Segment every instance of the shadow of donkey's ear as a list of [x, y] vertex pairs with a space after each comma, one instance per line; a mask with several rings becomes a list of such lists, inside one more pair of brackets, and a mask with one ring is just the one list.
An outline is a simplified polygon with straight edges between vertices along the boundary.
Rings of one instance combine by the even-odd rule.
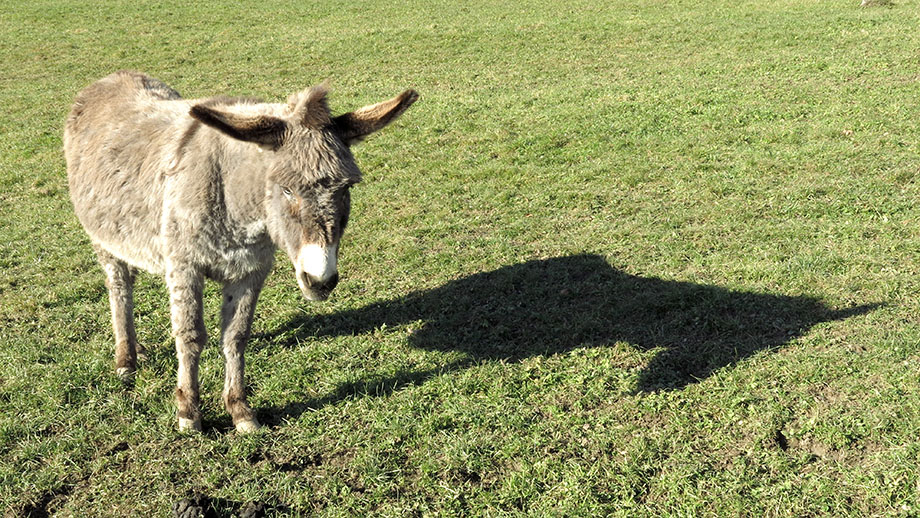
[[839, 310], [828, 311], [829, 312], [825, 321], [832, 321], [843, 320], [855, 316], [863, 315], [875, 310], [886, 306], [888, 304], [882, 303], [872, 303]]

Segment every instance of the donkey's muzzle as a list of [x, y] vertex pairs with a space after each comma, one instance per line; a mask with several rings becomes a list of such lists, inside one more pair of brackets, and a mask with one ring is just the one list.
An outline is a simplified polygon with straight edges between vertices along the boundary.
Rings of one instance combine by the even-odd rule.
[[331, 292], [337, 285], [339, 281], [339, 275], [337, 272], [324, 281], [322, 281], [304, 272], [301, 275], [301, 285], [304, 296], [309, 300], [314, 301], [319, 301], [326, 300]]
[[298, 283], [305, 297], [309, 300], [325, 300], [338, 282], [337, 258], [338, 248], [336, 244], [326, 246], [313, 243], [309, 243], [302, 246], [292, 258], [296, 269]]

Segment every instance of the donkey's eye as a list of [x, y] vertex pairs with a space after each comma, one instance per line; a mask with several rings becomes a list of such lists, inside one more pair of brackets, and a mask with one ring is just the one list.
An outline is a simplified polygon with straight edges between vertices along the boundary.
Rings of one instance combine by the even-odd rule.
[[284, 195], [289, 198], [291, 198], [293, 197], [293, 193], [290, 189], [285, 187], [281, 187], [281, 190]]

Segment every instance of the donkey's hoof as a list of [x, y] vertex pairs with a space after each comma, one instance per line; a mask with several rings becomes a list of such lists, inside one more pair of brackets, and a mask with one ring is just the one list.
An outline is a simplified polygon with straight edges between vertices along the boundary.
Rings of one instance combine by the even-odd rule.
[[122, 381], [126, 383], [130, 383], [134, 381], [135, 377], [135, 369], [128, 367], [117, 367], [116, 370], [116, 374]]
[[235, 424], [236, 431], [239, 433], [249, 433], [254, 432], [260, 429], [260, 424], [254, 419], [251, 420], [241, 421]]
[[202, 427], [200, 419], [196, 420], [179, 417], [178, 420], [178, 427], [180, 432], [200, 432], [202, 429]]

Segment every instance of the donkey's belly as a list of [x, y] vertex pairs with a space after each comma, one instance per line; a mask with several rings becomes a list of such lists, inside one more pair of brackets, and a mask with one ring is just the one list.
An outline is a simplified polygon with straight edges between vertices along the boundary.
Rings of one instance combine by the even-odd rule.
[[163, 249], [160, 228], [162, 189], [158, 182], [139, 173], [136, 169], [130, 173], [100, 167], [87, 171], [72, 172], [70, 179], [71, 195], [77, 217], [94, 243], [113, 255], [133, 266], [156, 273], [164, 273]]
[[158, 246], [152, 246], [154, 243], [148, 243], [140, 244], [127, 241], [107, 242], [93, 238], [94, 242], [108, 252], [118, 258], [124, 261], [131, 266], [145, 270], [152, 273], [161, 275], [165, 273], [165, 262]]

